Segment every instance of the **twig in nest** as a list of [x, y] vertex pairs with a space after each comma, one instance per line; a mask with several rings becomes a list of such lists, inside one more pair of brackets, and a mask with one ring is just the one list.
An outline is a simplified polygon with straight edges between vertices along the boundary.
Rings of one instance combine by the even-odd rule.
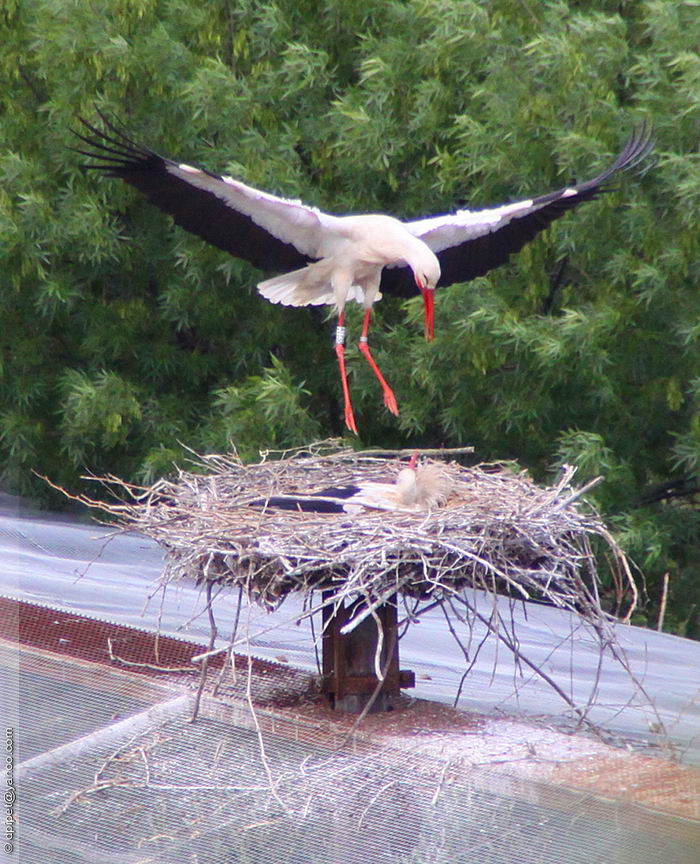
[[657, 631], [662, 631], [665, 616], [668, 592], [669, 580], [670, 575], [667, 570], [663, 577], [662, 591], [659, 612], [657, 623]]
[[[257, 736], [260, 756], [266, 776], [268, 780], [270, 792], [282, 809], [286, 816], [290, 817], [292, 814], [280, 796], [272, 773], [272, 769], [268, 760], [265, 746], [252, 695], [252, 682], [253, 678], [252, 663], [252, 656], [249, 652], [248, 657], [248, 664], [246, 688], [246, 697]], [[247, 629], [249, 636], [250, 620], [250, 609], [249, 611]]]
[[[213, 612], [212, 601], [212, 591], [214, 584], [211, 580], [206, 583], [206, 593], [207, 603], [206, 607], [208, 615], [210, 627], [210, 636], [208, 650], [212, 650], [218, 633]], [[205, 658], [202, 663], [199, 685], [195, 699], [191, 719], [192, 723], [197, 717], [202, 694], [206, 681], [208, 666], [208, 658]]]
[[112, 639], [108, 636], [107, 641], [109, 659], [127, 667], [141, 668], [164, 673], [179, 673], [186, 672], [190, 673], [195, 671], [195, 667], [191, 666], [175, 667], [169, 667], [146, 663], [131, 661], [125, 659], [119, 656], [114, 653]]
[[226, 649], [226, 656], [218, 679], [211, 695], [216, 696], [224, 677], [228, 670], [230, 663], [232, 676], [235, 684], [236, 678], [235, 656], [233, 649], [235, 642], [239, 623], [242, 604], [243, 590], [242, 584], [239, 588], [234, 623], [228, 645]]

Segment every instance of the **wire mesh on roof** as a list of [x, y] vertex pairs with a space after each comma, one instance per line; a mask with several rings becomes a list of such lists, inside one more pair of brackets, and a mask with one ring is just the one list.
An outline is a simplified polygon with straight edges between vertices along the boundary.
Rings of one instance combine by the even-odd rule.
[[[688, 864], [696, 860], [698, 824], [582, 790], [575, 791], [463, 762], [453, 753], [435, 757], [365, 739], [339, 749], [318, 726], [257, 709], [255, 717], [238, 706], [205, 699], [198, 723], [190, 723], [191, 697], [154, 692], [137, 715], [116, 717], [107, 725], [96, 715], [94, 731], [26, 761], [17, 769], [22, 799], [21, 858], [37, 864], [73, 864], [98, 861], [111, 864], [171, 864], [175, 862], [341, 864], [448, 864], [548, 864], [554, 860], [575, 864], [627, 864], [662, 861], [666, 864]], [[53, 686], [72, 685], [73, 706], [91, 707], [115, 672], [103, 667], [71, 669], [63, 657]], [[55, 713], [46, 699], [41, 706], [46, 724]], [[42, 655], [39, 667], [47, 674], [47, 659]]]

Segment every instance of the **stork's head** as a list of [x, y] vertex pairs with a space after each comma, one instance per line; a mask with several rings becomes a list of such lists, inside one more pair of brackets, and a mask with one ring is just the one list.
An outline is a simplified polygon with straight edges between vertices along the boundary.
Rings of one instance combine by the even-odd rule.
[[416, 285], [421, 292], [424, 302], [425, 338], [431, 341], [434, 337], [434, 292], [441, 273], [438, 259], [434, 254], [425, 244], [421, 243], [421, 248], [411, 264]]

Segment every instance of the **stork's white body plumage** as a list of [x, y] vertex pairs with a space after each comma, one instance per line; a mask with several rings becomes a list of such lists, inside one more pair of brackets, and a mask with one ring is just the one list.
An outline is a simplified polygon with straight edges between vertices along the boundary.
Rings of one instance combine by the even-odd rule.
[[330, 304], [337, 308], [336, 348], [344, 397], [346, 426], [356, 433], [344, 361], [345, 331], [344, 314], [347, 301], [359, 302], [365, 310], [359, 346], [381, 384], [387, 409], [398, 415], [396, 399], [369, 351], [368, 336], [372, 305], [385, 293], [408, 297], [419, 289], [424, 299], [426, 337], [432, 339], [434, 326], [433, 300], [435, 287], [466, 281], [495, 268], [566, 211], [604, 191], [614, 175], [639, 165], [649, 154], [653, 145], [649, 127], [643, 126], [634, 133], [612, 165], [591, 180], [530, 199], [475, 211], [461, 209], [452, 213], [405, 222], [383, 214], [336, 216], [294, 200], [285, 199], [257, 189], [239, 181], [163, 157], [136, 143], [102, 116], [109, 134], [82, 120], [92, 136], [78, 135], [92, 149], [79, 151], [97, 161], [83, 167], [100, 170], [136, 186], [157, 206], [172, 216], [176, 223], [210, 243], [265, 270], [281, 273], [258, 283], [259, 292], [273, 303], [295, 306]]
[[362, 216], [330, 217], [326, 222], [318, 257], [322, 259], [296, 271], [258, 283], [258, 291], [272, 302], [296, 306], [329, 304], [341, 309], [347, 300], [354, 300], [368, 308], [381, 297], [379, 290], [383, 268], [409, 265], [421, 277], [421, 281], [436, 284], [440, 274], [439, 262], [432, 251], [420, 240], [412, 235], [398, 219], [380, 214], [369, 214]]

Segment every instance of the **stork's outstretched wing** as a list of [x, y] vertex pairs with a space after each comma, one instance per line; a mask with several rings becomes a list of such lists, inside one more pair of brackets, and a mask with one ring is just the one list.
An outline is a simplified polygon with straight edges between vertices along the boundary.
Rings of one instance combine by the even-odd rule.
[[[593, 179], [530, 199], [482, 210], [459, 210], [454, 213], [403, 223], [408, 231], [425, 242], [438, 257], [441, 268], [440, 286], [469, 281], [504, 263], [510, 255], [518, 251], [537, 234], [566, 212], [606, 191], [615, 175], [639, 166], [649, 155], [653, 147], [651, 126], [643, 124], [634, 132], [613, 164]], [[415, 287], [409, 273], [403, 268], [385, 270], [382, 282], [382, 292], [403, 296], [414, 296]]]
[[168, 159], [134, 142], [106, 118], [101, 116], [108, 133], [81, 119], [89, 134], [74, 133], [91, 149], [75, 148], [93, 161], [82, 166], [123, 180], [137, 188], [152, 203], [173, 217], [177, 224], [212, 244], [269, 272], [292, 270], [303, 266], [313, 259], [320, 257], [319, 248], [325, 237], [335, 229], [336, 218], [298, 201], [288, 200], [253, 188], [239, 181]]

